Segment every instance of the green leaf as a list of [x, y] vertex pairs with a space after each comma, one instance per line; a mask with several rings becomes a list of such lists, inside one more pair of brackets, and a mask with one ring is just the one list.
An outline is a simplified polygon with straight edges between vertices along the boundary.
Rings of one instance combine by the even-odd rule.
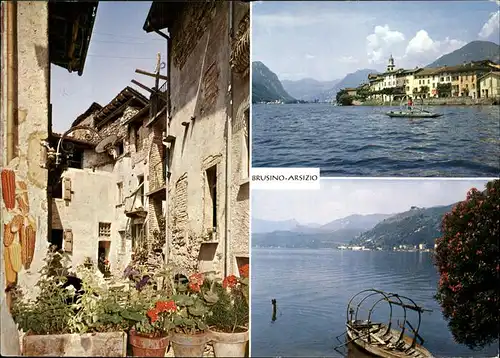
[[174, 295], [174, 300], [178, 306], [190, 306], [194, 304], [194, 300], [192, 297], [185, 295], [176, 295], [175, 297]]
[[188, 307], [188, 310], [189, 314], [190, 314], [197, 317], [203, 316], [203, 314], [207, 311], [206, 307], [202, 304], [198, 302], [197, 303], [197, 304]]
[[144, 315], [137, 312], [127, 311], [129, 310], [125, 310], [121, 312], [121, 316], [126, 319], [139, 322], [143, 320], [145, 318]]
[[219, 299], [218, 295], [215, 292], [209, 291], [204, 294], [204, 298], [208, 303], [215, 304]]

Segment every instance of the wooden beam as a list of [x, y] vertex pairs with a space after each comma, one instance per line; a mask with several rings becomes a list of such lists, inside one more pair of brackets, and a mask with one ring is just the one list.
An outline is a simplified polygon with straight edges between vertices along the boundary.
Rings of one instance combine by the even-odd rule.
[[137, 69], [134, 71], [139, 74], [148, 75], [146, 76], [155, 77], [155, 79], [158, 75], [158, 78], [165, 80], [168, 80], [168, 77], [163, 75], [151, 73], [143, 70]]
[[159, 91], [155, 91], [152, 89], [146, 86], [135, 80], [131, 80], [131, 82], [147, 91], [152, 94], [156, 94], [155, 93], [166, 101], [168, 101], [168, 96], [164, 95], [165, 94]]
[[132, 80], [130, 81], [139, 87], [151, 93], [152, 94], [156, 92], [154, 91], [150, 88], [146, 86], [135, 80]]

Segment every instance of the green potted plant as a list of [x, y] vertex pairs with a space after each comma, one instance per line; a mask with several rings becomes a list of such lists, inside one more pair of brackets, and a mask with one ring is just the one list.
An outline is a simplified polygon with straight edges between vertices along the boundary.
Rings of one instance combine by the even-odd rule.
[[169, 344], [169, 334], [173, 327], [173, 316], [178, 309], [174, 301], [170, 299], [160, 299], [150, 302], [138, 301], [130, 302], [127, 318], [134, 322], [129, 334], [129, 340], [132, 347], [133, 355], [139, 357], [163, 357]]
[[201, 273], [195, 273], [190, 276], [187, 282], [180, 282], [175, 285], [175, 291], [173, 297], [178, 309], [173, 317], [174, 326], [170, 338], [171, 343], [176, 357], [202, 357], [204, 352], [205, 346], [208, 340], [206, 319], [208, 314], [211, 312], [210, 307], [219, 300], [211, 284], [205, 280], [205, 275]]
[[23, 330], [25, 334], [23, 338], [23, 355], [34, 356], [59, 356], [63, 355], [84, 356], [124, 356], [126, 352], [126, 334], [124, 330], [127, 326], [127, 321], [119, 313], [124, 309], [119, 304], [121, 294], [100, 289], [93, 285], [97, 278], [92, 276], [91, 271], [87, 272], [88, 276], [83, 275], [81, 282], [82, 287], [77, 290], [72, 286], [66, 284], [69, 277], [77, 277], [67, 267], [68, 259], [65, 254], [51, 248], [47, 255], [44, 266], [40, 272], [41, 276], [36, 285], [40, 293], [34, 298], [28, 298], [23, 295], [22, 290], [17, 289], [12, 303], [12, 315], [19, 329]]
[[219, 299], [211, 308], [211, 315], [208, 316], [207, 323], [209, 326], [210, 336], [216, 357], [243, 357], [247, 355], [249, 336], [249, 266], [245, 265], [240, 270], [240, 278], [233, 275], [228, 276], [220, 283], [214, 283], [215, 291]]

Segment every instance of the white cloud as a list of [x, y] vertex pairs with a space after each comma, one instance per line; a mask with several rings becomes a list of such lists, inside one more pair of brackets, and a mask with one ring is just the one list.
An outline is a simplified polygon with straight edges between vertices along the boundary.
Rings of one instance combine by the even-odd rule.
[[306, 54], [305, 57], [307, 59], [314, 59], [315, 57], [315, 56], [310, 54]]
[[[500, 29], [500, 10], [496, 12], [491, 13], [489, 18], [488, 20], [483, 26], [478, 35], [479, 37], [486, 38], [490, 37], [491, 35]], [[498, 2], [500, 5], [500, 0]]]
[[500, 0], [490, 0], [488, 1], [495, 2], [500, 8]]
[[352, 56], [343, 56], [339, 58], [338, 57], [337, 61], [343, 63], [358, 63], [359, 61], [360, 60]]
[[413, 38], [408, 43], [405, 53], [405, 58], [414, 62], [419, 63], [434, 60], [438, 57], [451, 52], [465, 45], [467, 42], [455, 39], [451, 39], [448, 37], [441, 41], [433, 40], [425, 30], [419, 30]]
[[383, 26], [377, 25], [375, 28], [373, 33], [367, 36], [367, 48], [368, 58], [370, 63], [379, 63], [384, 60], [387, 51], [391, 49], [395, 45], [404, 41], [405, 39], [404, 34], [398, 31], [392, 31], [387, 24]]

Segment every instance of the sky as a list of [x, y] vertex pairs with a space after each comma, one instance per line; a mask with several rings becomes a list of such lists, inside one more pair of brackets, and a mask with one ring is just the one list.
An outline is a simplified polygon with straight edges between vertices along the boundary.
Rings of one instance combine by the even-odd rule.
[[99, 1], [96, 18], [83, 74], [79, 77], [76, 72], [70, 73], [62, 67], [51, 65], [51, 94], [53, 130], [58, 133], [63, 132], [70, 128], [72, 122], [81, 114], [86, 111], [93, 102], [97, 102], [103, 106], [109, 103], [127, 85], [150, 97], [147, 93], [130, 82], [133, 78], [144, 84], [150, 86], [154, 85], [154, 79], [134, 73], [137, 68], [153, 72], [156, 66], [156, 56], [159, 51], [165, 61], [167, 44], [166, 39], [155, 33], [147, 33], [142, 29], [152, 1], [127, 1], [123, 2], [107, 1]]
[[293, 80], [309, 78], [325, 81], [340, 79], [349, 73], [366, 68], [378, 70], [384, 70], [390, 55], [394, 56], [396, 67], [411, 68], [418, 66], [426, 66], [444, 54], [451, 52], [474, 40], [484, 40], [500, 43], [500, 0], [475, 0], [471, 1], [305, 1], [290, 2], [260, 1], [253, 3], [252, 14], [252, 61], [261, 61], [282, 79]]
[[252, 195], [252, 214], [254, 218], [270, 221], [278, 221], [295, 219], [301, 224], [324, 224], [354, 214], [395, 214], [409, 210], [411, 206], [424, 207], [430, 207], [451, 204], [465, 199], [467, 191], [473, 187], [483, 191], [488, 180], [477, 179], [471, 180], [445, 180], [427, 179], [423, 180], [407, 179], [401, 180], [379, 179], [321, 179], [321, 190], [278, 190], [274, 191], [264, 190], [253, 190]]

